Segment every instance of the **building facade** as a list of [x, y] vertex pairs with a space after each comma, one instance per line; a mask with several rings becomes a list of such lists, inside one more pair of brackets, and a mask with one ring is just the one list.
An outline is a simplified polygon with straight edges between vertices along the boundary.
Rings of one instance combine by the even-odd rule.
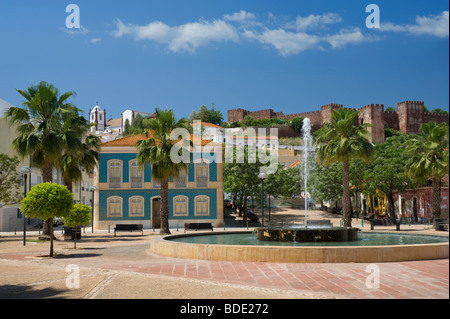
[[[95, 183], [94, 208], [94, 229], [112, 229], [115, 224], [128, 223], [136, 223], [143, 224], [146, 229], [159, 228], [160, 224], [160, 214], [161, 194], [160, 184], [152, 179], [151, 172], [151, 164], [141, 168], [136, 161], [137, 151], [135, 145], [138, 140], [145, 138], [141, 135], [134, 135], [121, 138], [101, 144], [99, 165], [94, 174]], [[188, 171], [180, 176], [172, 177], [169, 181], [169, 226], [184, 228], [184, 223], [193, 222], [210, 222], [215, 226], [223, 226], [223, 170], [221, 161], [216, 161], [214, 157], [204, 158], [194, 153], [188, 166]], [[212, 142], [201, 139], [201, 146], [211, 146]]]

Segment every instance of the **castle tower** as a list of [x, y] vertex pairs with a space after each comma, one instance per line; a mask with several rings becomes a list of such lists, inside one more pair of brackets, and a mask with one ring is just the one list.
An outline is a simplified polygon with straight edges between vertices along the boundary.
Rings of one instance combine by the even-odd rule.
[[95, 124], [95, 125], [91, 127], [91, 132], [100, 131], [104, 131], [106, 127], [106, 110], [102, 110], [99, 106], [97, 102], [95, 107], [91, 110], [89, 110], [89, 123], [91, 124]]
[[330, 122], [331, 122], [332, 117], [332, 111], [336, 109], [342, 108], [343, 106], [342, 104], [338, 104], [330, 103], [332, 104], [328, 104], [321, 107], [321, 111], [320, 111], [322, 118], [322, 125], [325, 121]]
[[399, 122], [399, 128], [401, 132], [408, 134], [418, 134], [420, 126], [424, 123], [424, 102], [420, 101], [406, 101], [397, 103], [397, 110]]
[[358, 109], [358, 121], [360, 125], [366, 123], [371, 124], [371, 127], [367, 127], [370, 134], [369, 139], [372, 143], [381, 143], [385, 141], [384, 122], [385, 122], [384, 115], [384, 104], [371, 104], [361, 107], [363, 108]]

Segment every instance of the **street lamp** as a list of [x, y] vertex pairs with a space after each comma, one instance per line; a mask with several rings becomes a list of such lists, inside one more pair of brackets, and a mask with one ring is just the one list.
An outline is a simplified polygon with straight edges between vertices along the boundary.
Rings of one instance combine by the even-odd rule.
[[267, 174], [265, 173], [260, 173], [257, 177], [261, 179], [261, 190], [262, 188], [261, 195], [262, 193], [261, 198], [262, 219], [261, 224], [263, 228], [264, 226], [264, 188], [263, 183], [264, 185], [264, 179], [267, 178]]
[[97, 189], [94, 185], [92, 186], [91, 186], [90, 190], [92, 193], [92, 215], [91, 213], [92, 221], [92, 234], [94, 231], [94, 198], [95, 190]]
[[[30, 179], [31, 181], [31, 170], [29, 167], [25, 166], [23, 166], [19, 171], [19, 180], [22, 180], [23, 178], [24, 190], [24, 198], [26, 197], [27, 193], [27, 174], [29, 174], [30, 175]], [[26, 243], [26, 220], [25, 215], [26, 214], [22, 213], [23, 217], [23, 244], [25, 247]]]

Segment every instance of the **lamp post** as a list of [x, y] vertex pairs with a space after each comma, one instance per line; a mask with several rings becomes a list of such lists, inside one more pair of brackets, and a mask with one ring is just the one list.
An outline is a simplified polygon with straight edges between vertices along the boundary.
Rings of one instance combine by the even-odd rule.
[[[31, 170], [29, 167], [25, 166], [19, 170], [19, 180], [22, 180], [23, 178], [24, 190], [24, 198], [26, 197], [27, 193], [27, 174], [29, 174], [31, 178]], [[25, 247], [26, 243], [26, 218], [24, 213], [22, 213], [23, 217], [23, 244]]]
[[97, 188], [95, 186], [91, 186], [90, 190], [92, 193], [92, 215], [91, 213], [92, 217], [92, 234], [94, 231], [94, 201], [95, 195], [94, 197], [95, 191]]
[[261, 201], [262, 217], [261, 224], [263, 228], [264, 226], [264, 185], [264, 179], [267, 178], [267, 174], [265, 173], [261, 173], [257, 176], [261, 179]]

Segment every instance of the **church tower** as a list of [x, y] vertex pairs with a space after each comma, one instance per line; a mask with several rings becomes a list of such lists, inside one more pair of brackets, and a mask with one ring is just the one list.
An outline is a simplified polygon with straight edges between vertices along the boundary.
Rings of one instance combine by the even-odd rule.
[[91, 127], [91, 132], [102, 131], [106, 130], [106, 110], [102, 110], [99, 106], [97, 102], [95, 107], [91, 110], [89, 110], [89, 123], [91, 124], [95, 124], [95, 125]]

